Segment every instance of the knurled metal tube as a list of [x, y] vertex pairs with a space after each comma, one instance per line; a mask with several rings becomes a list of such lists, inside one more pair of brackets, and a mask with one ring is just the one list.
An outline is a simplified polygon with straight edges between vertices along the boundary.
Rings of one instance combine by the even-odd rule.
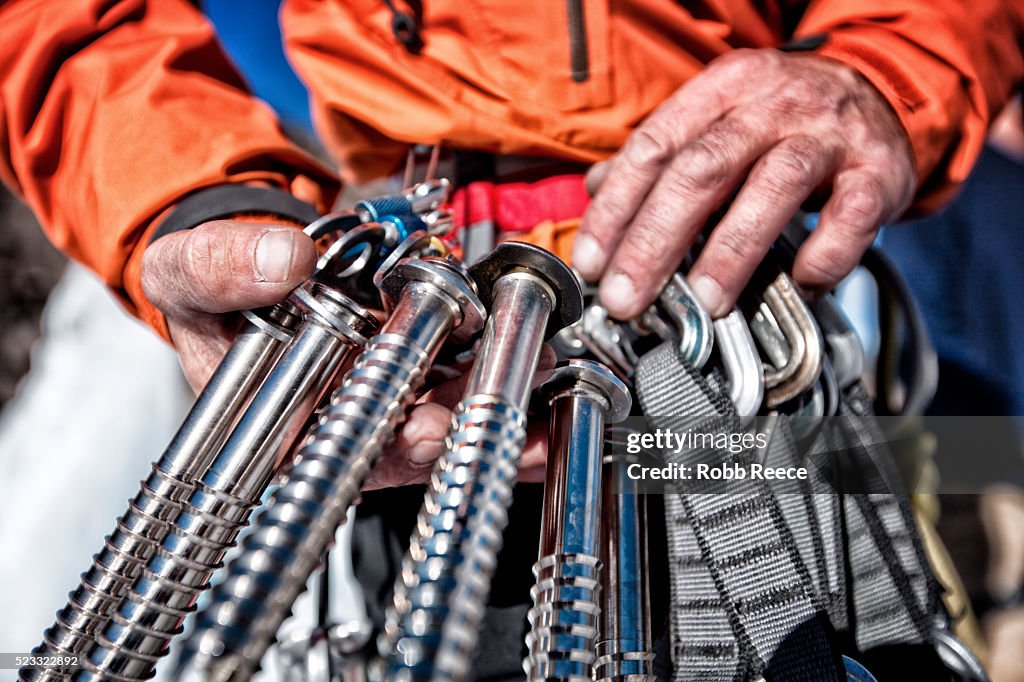
[[[196, 480], [222, 445], [236, 419], [264, 378], [285, 345], [283, 341], [249, 323], [239, 335], [197, 399], [180, 427], [146, 479], [141, 482], [139, 491], [98, 553], [64, 608], [59, 611], [54, 625], [46, 631], [44, 642], [33, 652], [40, 656], [78, 656], [91, 645], [96, 634], [105, 626], [129, 589], [133, 580], [170, 531], [170, 522], [180, 510], [182, 502], [192, 492]], [[291, 334], [299, 320], [285, 304], [272, 307], [264, 324], [275, 324], [280, 335]], [[20, 671], [21, 681], [68, 679], [71, 671], [51, 668]]]
[[598, 682], [654, 682], [653, 662], [654, 656], [651, 644], [647, 560], [646, 503], [644, 496], [638, 492], [637, 482], [627, 475], [627, 467], [638, 460], [633, 456], [609, 454], [604, 458], [603, 484], [601, 561], [603, 566], [600, 575], [602, 585], [601, 624], [593, 678]]
[[466, 675], [476, 641], [507, 516], [525, 437], [525, 410], [555, 296], [547, 283], [530, 273], [518, 272], [501, 276], [493, 285], [493, 305], [462, 402], [457, 407], [447, 449], [437, 463], [396, 587], [396, 592], [379, 645], [389, 680], [462, 680]]
[[539, 560], [534, 567], [536, 582], [531, 592], [533, 606], [527, 614], [531, 627], [526, 639], [528, 652], [523, 668], [531, 681], [589, 682], [592, 678], [600, 613], [599, 599], [602, 457], [606, 421], [617, 421], [627, 415], [630, 403], [628, 390], [608, 369], [596, 362], [576, 360], [559, 364], [541, 389], [549, 398], [551, 414]]
[[412, 403], [437, 352], [454, 328], [464, 337], [479, 330], [485, 313], [465, 275], [443, 261], [410, 261], [401, 265], [388, 277], [406, 280], [398, 303], [381, 334], [371, 340], [335, 393], [310, 438], [302, 446], [281, 487], [276, 490], [264, 511], [255, 520], [256, 529], [243, 540], [240, 555], [230, 564], [227, 579], [215, 588], [209, 607], [203, 610], [181, 661], [211, 680], [248, 680], [256, 669], [336, 533], [350, 506], [357, 499], [371, 469], [384, 448], [393, 441], [395, 430], [404, 418], [406, 408]]
[[170, 532], [134, 580], [126, 597], [103, 630], [96, 635], [96, 643], [82, 663], [84, 668], [74, 679], [144, 680], [152, 676], [157, 661], [165, 654], [170, 639], [181, 631], [181, 623], [192, 610], [200, 593], [204, 590], [271, 479], [278, 453], [296, 436], [360, 337], [363, 328], [373, 323], [360, 308], [336, 292], [318, 284], [316, 298], [334, 315], [331, 323], [318, 314], [307, 316], [251, 401], [232, 432], [186, 501], [169, 522]]

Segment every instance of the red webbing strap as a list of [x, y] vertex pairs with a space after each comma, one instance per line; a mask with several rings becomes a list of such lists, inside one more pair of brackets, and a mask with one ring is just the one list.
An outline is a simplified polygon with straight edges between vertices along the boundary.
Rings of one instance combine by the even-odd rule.
[[489, 223], [493, 225], [497, 233], [527, 232], [540, 223], [548, 220], [556, 222], [582, 216], [589, 200], [585, 187], [583, 174], [554, 176], [533, 182], [505, 182], [477, 181], [455, 190], [451, 203], [456, 227], [460, 228]]

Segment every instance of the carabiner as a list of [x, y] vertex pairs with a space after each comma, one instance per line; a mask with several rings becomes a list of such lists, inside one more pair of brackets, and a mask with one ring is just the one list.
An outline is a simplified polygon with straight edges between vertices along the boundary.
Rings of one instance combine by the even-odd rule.
[[679, 350], [682, 357], [695, 367], [700, 368], [704, 366], [709, 358], [714, 344], [713, 324], [710, 316], [700, 303], [682, 274], [677, 272], [668, 281], [658, 298], [658, 305], [671, 320], [679, 334]]
[[826, 294], [811, 302], [810, 306], [821, 328], [830, 361], [835, 374], [835, 379], [840, 389], [845, 389], [860, 379], [864, 371], [865, 357], [863, 347], [857, 334], [832, 294]]
[[726, 316], [713, 322], [715, 340], [729, 388], [729, 395], [744, 426], [756, 416], [762, 404], [764, 396], [764, 369], [756, 346], [743, 315], [737, 308]]
[[[813, 388], [821, 374], [823, 342], [821, 331], [788, 275], [780, 271], [762, 293], [762, 303], [751, 324], [752, 330], [765, 347], [773, 366], [765, 368], [766, 406], [770, 408], [776, 407]], [[772, 337], [771, 321], [775, 321], [789, 351], [784, 363], [780, 366], [776, 365], [779, 347]]]

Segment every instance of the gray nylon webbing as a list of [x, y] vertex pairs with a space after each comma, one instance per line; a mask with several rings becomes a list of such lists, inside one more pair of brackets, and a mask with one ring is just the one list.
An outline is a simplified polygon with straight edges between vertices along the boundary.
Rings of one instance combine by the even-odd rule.
[[[786, 514], [775, 493], [763, 482], [748, 481], [749, 485], [736, 484], [735, 494], [678, 493], [666, 495], [667, 527], [674, 532], [670, 540], [672, 596], [671, 634], [674, 680], [747, 680], [765, 674], [779, 680], [795, 679], [840, 680], [829, 638], [824, 610], [791, 528], [797, 527], [802, 537], [809, 531], [800, 518], [806, 514], [791, 506]], [[657, 427], [660, 416], [683, 415], [687, 416], [686, 427], [701, 430], [700, 422], [692, 418], [707, 416], [708, 429], [737, 429], [737, 415], [718, 381], [717, 390], [694, 369], [680, 360], [674, 343], [665, 343], [643, 357], [636, 370], [636, 387], [642, 407], [651, 425]], [[707, 449], [687, 463], [725, 461], [723, 452]], [[729, 456], [729, 461], [742, 461], [749, 453]]]
[[[786, 466], [802, 461], [815, 465], [837, 466], [868, 481], [876, 492], [836, 495], [828, 486], [835, 484], [818, 479], [793, 494], [776, 495], [766, 487], [738, 487], [735, 495], [687, 493], [666, 495], [672, 604], [670, 623], [674, 680], [749, 680], [762, 673], [777, 679], [838, 679], [827, 640], [828, 630], [817, 618], [824, 611], [835, 630], [853, 630], [859, 651], [885, 644], [930, 642], [943, 613], [939, 585], [930, 569], [906, 495], [877, 422], [871, 419], [870, 401], [862, 387], [854, 386], [843, 395], [838, 419], [829, 420], [817, 434], [805, 460], [784, 421], [776, 423], [764, 461], [771, 466]], [[643, 358], [637, 369], [636, 386], [644, 412], [653, 427], [661, 416], [686, 415], [686, 426], [699, 430], [703, 415], [709, 428], [736, 427], [735, 414], [720, 376], [713, 372], [705, 377], [680, 359], [673, 344], [663, 344]], [[722, 452], [704, 451], [698, 456], [709, 464], [722, 459]]]
[[847, 550], [853, 579], [852, 592], [856, 619], [854, 624], [857, 646], [863, 650], [882, 644], [931, 642], [933, 629], [942, 624], [943, 613], [939, 584], [930, 568], [909, 503], [888, 449], [882, 444], [886, 440], [875, 420], [862, 418], [870, 415], [870, 400], [861, 386], [855, 386], [844, 396], [839, 415], [852, 418], [835, 420], [837, 444], [850, 454], [851, 463], [863, 475], [865, 471], [877, 478], [878, 488], [889, 492], [865, 494], [860, 493], [843, 496], [848, 542]]
[[[831, 618], [834, 609], [839, 614], [842, 604], [842, 557], [835, 539], [838, 527], [838, 506], [832, 496], [812, 494], [822, 490], [825, 483], [813, 479], [796, 483], [786, 490], [799, 494], [786, 494], [777, 496], [780, 508], [794, 537], [796, 546], [811, 578], [819, 604], [824, 605]], [[764, 463], [772, 467], [794, 467], [805, 463], [786, 421], [776, 416], [767, 418], [772, 424], [771, 444]], [[821, 440], [824, 436], [819, 433], [816, 439]]]

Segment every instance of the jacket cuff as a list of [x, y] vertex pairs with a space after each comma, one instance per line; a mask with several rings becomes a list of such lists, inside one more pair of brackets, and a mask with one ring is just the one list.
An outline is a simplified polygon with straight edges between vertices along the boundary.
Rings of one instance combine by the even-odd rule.
[[122, 275], [123, 290], [113, 289], [131, 313], [157, 333], [160, 337], [173, 346], [164, 314], [149, 301], [142, 289], [141, 280], [142, 261], [146, 246], [150, 243], [153, 234], [159, 226], [162, 219], [172, 209], [168, 209], [154, 220], [148, 226], [137, 243], [124, 267]]
[[141, 283], [142, 260], [147, 246], [159, 237], [179, 231], [192, 228], [210, 220], [229, 219], [262, 224], [289, 224], [301, 229], [321, 216], [316, 207], [281, 189], [238, 185], [220, 185], [199, 191], [186, 197], [165, 211], [152, 221], [138, 241], [123, 271], [124, 292], [129, 300], [125, 302], [139, 319], [150, 327], [166, 341], [173, 345], [164, 314], [150, 302], [143, 291]]
[[962, 121], [968, 105], [964, 97], [953, 94], [962, 90], [958, 76], [950, 71], [950, 83], [936, 82], [935, 69], [919, 47], [882, 28], [874, 27], [855, 27], [831, 33], [827, 42], [815, 50], [816, 54], [844, 63], [857, 71], [877, 89], [893, 110], [907, 135], [914, 159], [919, 185], [911, 212], [916, 213], [933, 209], [949, 198], [959, 184], [965, 180], [984, 141], [984, 125], [964, 125]]
[[279, 218], [292, 223], [306, 225], [318, 219], [321, 215], [313, 205], [297, 198], [288, 192], [275, 188], [240, 185], [220, 185], [199, 191], [182, 199], [166, 214], [149, 237], [149, 242], [170, 233], [192, 228], [208, 221], [235, 217], [241, 214], [256, 214]]

